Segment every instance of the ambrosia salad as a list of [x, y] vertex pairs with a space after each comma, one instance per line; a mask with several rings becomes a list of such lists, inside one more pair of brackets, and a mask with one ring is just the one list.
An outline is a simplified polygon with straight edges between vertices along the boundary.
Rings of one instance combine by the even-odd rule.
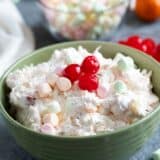
[[117, 27], [126, 11], [129, 1], [127, 0], [41, 0], [42, 6], [42, 8], [49, 23], [49, 27], [52, 32], [54, 33], [58, 33], [62, 36], [66, 38], [79, 40], [82, 39], [92, 39], [103, 38], [112, 33], [109, 32], [111, 32]]
[[92, 55], [87, 50], [80, 46], [78, 49], [72, 48], [67, 48], [59, 50], [55, 50], [50, 60], [40, 64], [27, 66], [22, 69], [19, 69], [9, 74], [6, 80], [7, 85], [11, 90], [9, 96], [10, 102], [12, 105], [12, 110], [15, 110], [15, 118], [23, 125], [33, 130], [46, 134], [63, 136], [82, 136], [95, 135], [104, 132], [114, 131], [119, 128], [127, 126], [131, 124], [145, 116], [159, 105], [159, 99], [152, 91], [152, 85], [150, 80], [152, 72], [145, 69], [139, 69], [135, 64], [132, 58], [125, 56], [118, 52], [113, 59], [109, 58], [104, 58], [97, 48]]

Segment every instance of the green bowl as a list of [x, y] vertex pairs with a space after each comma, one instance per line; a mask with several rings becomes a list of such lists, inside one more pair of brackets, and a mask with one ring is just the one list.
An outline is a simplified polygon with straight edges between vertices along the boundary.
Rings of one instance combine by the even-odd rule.
[[158, 63], [153, 59], [139, 51], [128, 47], [111, 43], [91, 41], [79, 41], [59, 44], [47, 47], [36, 51], [32, 54], [28, 55], [23, 58], [19, 60], [6, 71], [2, 77], [0, 83], [0, 108], [5, 121], [16, 141], [21, 146], [32, 155], [42, 160], [128, 160], [131, 155], [132, 155], [143, 146], [144, 142], [149, 138], [158, 125], [160, 117], [160, 107], [158, 107], [151, 113], [144, 118], [136, 122], [128, 127], [121, 129], [115, 131], [110, 133], [105, 133], [98, 135], [94, 136], [82, 137], [63, 137], [44, 135], [30, 130], [23, 126], [12, 118], [7, 112], [9, 107], [8, 98], [8, 93], [9, 91], [5, 84], [5, 80], [7, 75], [14, 70], [18, 68], [21, 68], [32, 63], [37, 64], [48, 60], [55, 49], [59, 49], [69, 47], [77, 47], [80, 45], [86, 48], [88, 51], [93, 52], [97, 47], [101, 46], [100, 51], [107, 57], [114, 57], [117, 52], [121, 52], [129, 56], [133, 57], [137, 65], [141, 68], [145, 68], [153, 71], [152, 82], [154, 87], [154, 91], [160, 98], [160, 67]]

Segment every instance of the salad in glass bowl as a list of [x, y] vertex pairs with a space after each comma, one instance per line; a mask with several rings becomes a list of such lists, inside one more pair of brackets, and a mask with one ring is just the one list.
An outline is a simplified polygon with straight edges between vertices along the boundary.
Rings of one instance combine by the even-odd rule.
[[88, 0], [89, 1], [81, 0], [40, 0], [39, 3], [41, 7], [44, 12], [45, 16], [48, 21], [48, 27], [51, 32], [53, 35], [57, 35], [60, 37], [69, 39], [73, 40], [90, 39], [102, 39], [110, 35], [120, 23], [125, 12], [127, 8], [129, 1], [127, 0]]

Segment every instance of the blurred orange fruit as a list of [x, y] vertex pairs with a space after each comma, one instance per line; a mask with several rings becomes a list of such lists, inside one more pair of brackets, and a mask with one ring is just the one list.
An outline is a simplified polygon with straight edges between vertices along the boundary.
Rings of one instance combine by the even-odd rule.
[[159, 18], [160, 16], [160, 0], [136, 0], [136, 4], [135, 11], [138, 17], [143, 20], [146, 21], [153, 21]]

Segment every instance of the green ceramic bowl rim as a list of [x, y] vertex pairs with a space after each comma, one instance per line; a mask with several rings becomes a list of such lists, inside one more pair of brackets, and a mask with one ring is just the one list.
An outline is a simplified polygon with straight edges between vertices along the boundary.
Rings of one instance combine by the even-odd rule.
[[[156, 114], [160, 109], [160, 106], [159, 106], [146, 116], [134, 123], [128, 126], [118, 129], [114, 131], [108, 132], [104, 132], [100, 134], [88, 136], [57, 136], [44, 134], [37, 132], [34, 131], [28, 128], [21, 124], [17, 121], [12, 118], [5, 109], [1, 101], [0, 104], [0, 110], [3, 115], [10, 123], [16, 127], [19, 127], [29, 132], [33, 135], [41, 136], [43, 137], [60, 139], [69, 140], [77, 140], [97, 138], [101, 138], [106, 136], [118, 134], [124, 132], [126, 132], [132, 128], [136, 127], [137, 126], [146, 121]], [[110, 44], [110, 45], [128, 49], [129, 50], [133, 52], [137, 51], [136, 52], [136, 54], [142, 54], [142, 56], [149, 58], [151, 62], [156, 64], [156, 65], [160, 67], [160, 64], [153, 58], [136, 49], [122, 45], [110, 42], [98, 41], [89, 41], [87, 40], [83, 41], [73, 41], [61, 43], [44, 47], [32, 52], [32, 53], [27, 55], [23, 57], [18, 60], [7, 69], [2, 76], [0, 80], [0, 90], [2, 86], [2, 84], [8, 74], [17, 64], [17, 63], [21, 63], [22, 61], [31, 57], [34, 55], [39, 54], [39, 52], [45, 51], [46, 49], [53, 48], [59, 46], [68, 45], [72, 46], [71, 45], [81, 44], [82, 45], [95, 43], [100, 45], [98, 46], [100, 46], [103, 44]]]

